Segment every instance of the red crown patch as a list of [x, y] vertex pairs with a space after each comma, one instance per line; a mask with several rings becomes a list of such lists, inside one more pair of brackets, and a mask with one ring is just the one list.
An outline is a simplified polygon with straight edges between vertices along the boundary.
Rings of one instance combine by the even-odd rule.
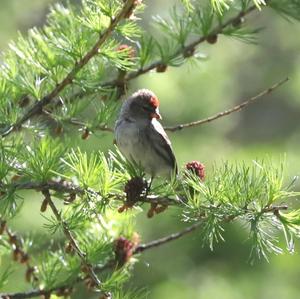
[[157, 97], [153, 96], [150, 98], [150, 103], [153, 107], [157, 108], [159, 105], [159, 101]]

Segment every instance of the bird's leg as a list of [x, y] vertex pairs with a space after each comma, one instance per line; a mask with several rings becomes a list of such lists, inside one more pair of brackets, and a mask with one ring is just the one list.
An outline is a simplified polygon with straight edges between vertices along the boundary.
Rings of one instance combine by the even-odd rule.
[[[148, 212], [147, 211], [147, 216], [148, 218], [152, 218], [154, 216], [155, 210], [156, 209], [158, 204], [156, 203], [150, 203], [150, 207], [151, 206]], [[155, 177], [151, 176], [149, 183], [146, 190], [145, 198], [147, 199], [147, 197], [151, 190], [153, 179]]]
[[159, 203], [151, 203], [150, 206], [150, 208], [148, 212], [147, 211], [147, 216], [148, 218], [152, 218], [156, 212], [156, 211], [158, 204]]
[[[152, 202], [150, 202], [150, 208], [148, 212], [147, 213], [148, 218], [152, 218], [154, 215], [155, 214], [161, 213], [167, 209], [168, 205], [161, 205], [161, 207], [158, 203]], [[150, 192], [154, 177], [152, 176], [151, 175], [150, 181], [147, 187], [146, 192], [145, 198], [147, 198], [147, 197]]]
[[168, 207], [168, 205], [162, 205], [160, 206], [155, 208], [155, 212], [158, 214], [164, 212]]
[[151, 190], [153, 179], [155, 177], [151, 176], [150, 181], [147, 187], [145, 197], [146, 199]]

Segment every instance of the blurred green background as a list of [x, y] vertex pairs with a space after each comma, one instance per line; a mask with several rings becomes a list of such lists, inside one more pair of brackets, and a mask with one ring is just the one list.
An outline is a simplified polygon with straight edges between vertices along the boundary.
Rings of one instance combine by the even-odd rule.
[[[258, 45], [249, 45], [221, 36], [215, 45], [202, 44], [200, 50], [208, 58], [195, 66], [188, 64], [180, 68], [171, 68], [168, 72], [161, 74], [154, 73], [143, 76], [131, 84], [129, 92], [142, 88], [152, 89], [161, 100], [161, 110], [164, 125], [169, 125], [201, 119], [230, 107], [257, 93], [287, 76], [291, 78], [289, 82], [268, 96], [243, 111], [202, 126], [169, 134], [180, 166], [190, 160], [199, 160], [207, 166], [207, 173], [213, 163], [221, 164], [225, 160], [235, 161], [244, 160], [251, 164], [252, 159], [271, 157], [275, 164], [286, 153], [286, 177], [287, 183], [300, 173], [300, 160], [298, 155], [300, 143], [300, 43], [299, 36], [300, 24], [289, 23], [267, 9], [262, 13], [256, 12], [248, 19], [249, 23], [266, 28], [258, 35]], [[270, 263], [258, 261], [253, 267], [247, 262], [250, 248], [247, 242], [247, 232], [239, 225], [227, 225], [225, 236], [226, 242], [218, 244], [213, 252], [202, 246], [200, 238], [197, 233], [145, 253], [136, 265], [131, 285], [149, 289], [149, 299], [186, 299], [190, 298], [205, 299], [230, 298], [285, 299], [300, 298], [300, 257], [298, 253], [300, 245], [296, 246], [296, 253], [292, 255], [271, 256]], [[7, 50], [9, 40], [16, 38], [18, 30], [22, 32], [33, 26], [40, 26], [44, 23], [49, 4], [59, 1], [51, 0], [1, 0], [0, 21], [0, 50]], [[137, 228], [145, 242], [178, 230], [182, 227], [176, 208], [149, 220], [143, 215], [139, 216]], [[15, 228], [25, 234], [32, 233], [42, 236], [48, 232], [40, 226], [43, 221], [40, 215], [36, 197], [32, 197], [17, 220]], [[152, 14], [165, 15], [175, 1], [145, 1], [147, 6], [143, 26], [147, 27]], [[112, 146], [112, 135], [95, 134], [88, 141], [82, 142], [78, 133], [78, 141], [87, 150], [99, 148], [107, 149]], [[8, 286], [9, 291], [16, 289], [16, 281]], [[15, 280], [26, 289], [21, 276]], [[78, 293], [77, 298], [82, 298], [82, 294]]]

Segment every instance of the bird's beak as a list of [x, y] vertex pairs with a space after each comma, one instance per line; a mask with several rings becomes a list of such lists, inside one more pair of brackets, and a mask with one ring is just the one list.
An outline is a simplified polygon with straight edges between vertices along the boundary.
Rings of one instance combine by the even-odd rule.
[[155, 112], [154, 111], [151, 115], [152, 118], [161, 119], [162, 119], [161, 115], [160, 115], [158, 107], [157, 109], [156, 107]]

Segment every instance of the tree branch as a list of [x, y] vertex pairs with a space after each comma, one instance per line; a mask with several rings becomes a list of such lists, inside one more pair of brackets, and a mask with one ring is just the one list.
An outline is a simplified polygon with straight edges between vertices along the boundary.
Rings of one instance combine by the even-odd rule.
[[[253, 5], [246, 10], [239, 13], [235, 16], [231, 18], [224, 23], [219, 25], [211, 31], [208, 35], [199, 37], [199, 38], [191, 42], [187, 46], [182, 47], [171, 55], [170, 56], [170, 60], [171, 60], [186, 53], [192, 52], [195, 48], [206, 41], [211, 37], [222, 33], [225, 28], [237, 22], [242, 18], [254, 11], [257, 11], [257, 6]], [[128, 82], [155, 69], [160, 66], [165, 64], [164, 60], [159, 59], [159, 60], [153, 62], [146, 67], [142, 67], [135, 71], [129, 72], [120, 82], [119, 78], [99, 84], [99, 88], [110, 87], [117, 87], [125, 85]], [[86, 93], [80, 92], [73, 95], [73, 98], [76, 97], [82, 98]]]
[[[60, 193], [64, 193], [82, 195], [88, 192], [96, 196], [100, 195], [99, 193], [91, 189], [85, 190], [66, 181], [60, 182], [51, 181], [46, 183], [34, 182], [27, 182], [15, 183], [12, 185], [10, 185], [10, 188], [16, 190], [36, 190], [34, 191], [52, 190]], [[168, 197], [162, 196], [153, 195], [149, 195], [146, 197], [142, 197], [136, 202], [140, 202], [153, 204], [153, 203], [165, 206], [180, 206], [184, 205], [184, 200], [173, 199]], [[289, 207], [286, 205], [281, 205], [279, 206], [274, 206], [268, 207], [262, 212], [273, 212], [275, 208], [275, 210], [285, 210]], [[126, 199], [124, 195], [112, 193], [111, 196], [114, 200], [123, 201], [123, 203]], [[3, 192], [8, 185], [2, 185]]]
[[[34, 190], [38, 191], [47, 190], [51, 190], [62, 193], [68, 193], [70, 194], [75, 193], [79, 195], [83, 195], [87, 192], [97, 196], [101, 194], [91, 189], [85, 190], [77, 186], [65, 181], [58, 182], [54, 181], [50, 181], [45, 183], [35, 182], [17, 182], [11, 185], [2, 185], [3, 191], [7, 188], [11, 188], [15, 190]], [[139, 202], [151, 203], [155, 203], [163, 205], [176, 205], [181, 203], [180, 201], [166, 197], [164, 197], [153, 195], [149, 195], [146, 197], [142, 197]], [[119, 201], [125, 201], [125, 193], [123, 197], [121, 194], [111, 194], [112, 198]]]
[[[138, 254], [155, 247], [162, 245], [180, 238], [192, 232], [198, 228], [201, 224], [201, 222], [196, 222], [196, 223], [188, 227], [177, 233], [174, 233], [170, 235], [160, 239], [144, 244], [139, 245], [134, 251], [133, 254]], [[0, 298], [19, 299], [31, 298], [39, 296], [44, 295], [50, 294], [57, 291], [61, 289], [70, 287], [70, 285], [64, 285], [66, 286], [55, 287], [51, 289], [47, 290], [34, 290], [26, 292], [14, 293], [0, 294]], [[116, 263], [115, 261], [109, 261], [107, 264], [100, 268], [99, 268], [97, 272], [103, 271], [107, 269], [111, 269], [115, 267]], [[81, 282], [84, 279], [77, 278], [73, 284]]]
[[[110, 25], [100, 36], [97, 42], [91, 50], [77, 63], [66, 77], [59, 83], [57, 85], [54, 90], [32, 106], [25, 115], [3, 132], [0, 136], [5, 137], [12, 133], [13, 131], [17, 131], [25, 122], [35, 115], [41, 113], [43, 109], [43, 107], [50, 103], [64, 88], [72, 83], [78, 71], [88, 63], [90, 59], [98, 53], [99, 49], [110, 35], [119, 22], [125, 16], [134, 9], [134, 0], [127, 0], [127, 1], [118, 15], [115, 19], [113, 19]], [[236, 22], [257, 9], [255, 5], [253, 5], [246, 10], [241, 12], [234, 17], [231, 18], [224, 23], [219, 25], [206, 36], [202, 36], [189, 44], [183, 47], [170, 56], [171, 59], [193, 50], [200, 44], [206, 41], [210, 37], [221, 34], [226, 27]], [[121, 83], [119, 79], [115, 79], [99, 85], [102, 87], [106, 87], [110, 86], [117, 87], [126, 84], [127, 82], [151, 71], [164, 63], [162, 60], [158, 60], [145, 67], [143, 67], [135, 71], [128, 73]], [[112, 129], [105, 127], [101, 127], [97, 129], [108, 131], [112, 131]]]
[[[235, 16], [229, 19], [224, 23], [219, 25], [215, 28], [206, 36], [202, 36], [176, 51], [170, 56], [170, 60], [171, 60], [179, 56], [192, 51], [198, 46], [202, 43], [206, 41], [208, 38], [222, 33], [225, 28], [235, 23], [252, 12], [257, 10], [257, 6], [253, 5], [246, 10], [241, 12]], [[124, 78], [124, 82], [120, 82], [120, 80], [116, 79], [102, 84], [101, 87], [118, 86], [136, 78], [151, 71], [155, 69], [159, 66], [166, 63], [162, 60], [157, 60], [149, 65], [141, 68], [136, 71], [131, 72], [127, 74]]]
[[[258, 100], [271, 93], [276, 89], [286, 83], [290, 79], [287, 77], [282, 80], [276, 83], [270, 87], [264, 90], [258, 94], [244, 101], [240, 104], [233, 107], [227, 110], [218, 113], [207, 118], [188, 123], [171, 126], [164, 127], [165, 131], [175, 132], [184, 129], [202, 125], [213, 121], [218, 119], [229, 115], [235, 112], [238, 112], [245, 108], [249, 105], [252, 104]], [[106, 126], [99, 126], [94, 129], [98, 130], [110, 132], [114, 132], [113, 129]], [[85, 124], [82, 122], [74, 119], [69, 121], [70, 123], [81, 127], [85, 127]]]
[[144, 252], [146, 250], [148, 250], [155, 247], [158, 247], [167, 243], [178, 239], [192, 232], [198, 228], [201, 224], [201, 222], [196, 222], [196, 223], [186, 228], [181, 231], [153, 241], [148, 243], [139, 245], [134, 251], [134, 254], [136, 254]]
[[96, 287], [101, 288], [101, 282], [98, 278], [93, 269], [92, 265], [91, 265], [87, 262], [85, 253], [81, 251], [78, 244], [77, 243], [69, 229], [67, 225], [62, 218], [61, 215], [55, 205], [51, 198], [50, 193], [48, 189], [44, 189], [42, 192], [56, 218], [61, 224], [65, 235], [70, 242], [70, 243], [77, 254], [81, 260], [82, 263], [86, 271], [95, 284]]
[[[81, 128], [85, 128], [86, 126], [87, 125], [83, 122], [81, 122], [81, 121], [74, 118], [71, 118], [69, 121], [70, 124], [81, 127]], [[104, 131], [113, 133], [114, 131], [114, 129], [107, 126], [95, 126], [97, 127], [93, 127], [93, 129], [101, 131]]]
[[6, 131], [1, 134], [2, 137], [6, 137], [15, 130], [17, 130], [28, 120], [35, 115], [41, 113], [43, 107], [50, 103], [53, 99], [57, 97], [59, 93], [72, 83], [77, 73], [89, 62], [91, 58], [98, 54], [100, 48], [105, 42], [111, 34], [119, 22], [127, 15], [129, 15], [135, 6], [134, 4], [135, 0], [127, 0], [119, 13], [116, 17], [112, 19], [110, 24], [108, 28], [102, 33], [100, 35], [98, 40], [90, 51], [86, 53], [84, 57], [77, 62], [73, 67], [73, 68], [61, 82], [57, 84], [55, 88], [51, 92], [45, 96], [39, 101], [34, 104], [17, 122], [9, 127]]
[[[143, 244], [136, 247], [133, 253], [134, 255], [143, 253], [143, 252], [163, 245], [181, 238], [193, 232], [201, 226], [203, 219], [191, 225], [176, 233], [171, 234], [153, 241]], [[19, 299], [31, 298], [56, 292], [64, 288], [70, 288], [70, 285], [66, 285], [57, 287], [47, 290], [34, 290], [26, 292], [14, 293], [0, 294], [0, 298]], [[287, 210], [286, 204], [281, 206], [271, 206], [264, 208], [261, 212], [265, 214], [270, 213], [274, 214], [281, 210]], [[106, 264], [99, 268], [95, 268], [96, 272], [101, 272], [108, 269], [113, 269], [116, 265], [116, 261], [111, 260]], [[224, 222], [230, 222], [234, 220], [239, 216], [236, 215], [230, 215], [224, 218]], [[77, 280], [73, 281], [72, 286], [84, 280], [77, 276]]]
[[246, 100], [240, 104], [222, 112], [220, 112], [214, 115], [204, 119], [188, 123], [177, 125], [176, 126], [164, 127], [165, 130], [173, 132], [187, 128], [198, 126], [207, 123], [211, 122], [222, 117], [230, 115], [232, 113], [240, 111], [247, 106], [253, 103], [264, 96], [269, 94], [276, 89], [285, 83], [289, 80], [289, 78], [285, 78], [257, 95], [250, 98], [250, 99]]
[[0, 218], [1, 227], [1, 231], [0, 235], [5, 232], [7, 234], [8, 238], [8, 242], [11, 246], [13, 259], [16, 262], [18, 262], [26, 266], [26, 269], [25, 278], [27, 282], [33, 282], [35, 286], [37, 284], [39, 280], [37, 275], [36, 274], [36, 267], [32, 265], [30, 261], [31, 259], [29, 254], [25, 251], [24, 246], [23, 238], [19, 237], [9, 228], [5, 220], [1, 219]]

